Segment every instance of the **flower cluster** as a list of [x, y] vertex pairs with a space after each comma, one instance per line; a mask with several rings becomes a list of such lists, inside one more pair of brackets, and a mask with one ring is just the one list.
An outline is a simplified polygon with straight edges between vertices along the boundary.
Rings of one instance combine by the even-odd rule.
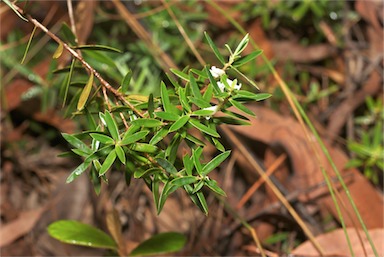
[[[219, 78], [225, 74], [225, 71], [222, 69], [212, 66], [210, 70], [211, 73], [214, 78]], [[242, 85], [240, 84], [242, 83], [237, 84], [237, 80], [231, 80], [227, 78], [226, 81], [229, 86], [229, 90], [240, 90]], [[224, 92], [226, 87], [225, 84], [220, 81], [218, 81], [217, 84], [221, 91]]]

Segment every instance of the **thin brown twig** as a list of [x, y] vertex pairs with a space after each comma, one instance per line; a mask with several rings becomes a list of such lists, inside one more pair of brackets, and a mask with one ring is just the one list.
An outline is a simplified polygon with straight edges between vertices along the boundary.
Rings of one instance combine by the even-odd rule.
[[39, 28], [44, 32], [51, 38], [59, 44], [62, 44], [64, 48], [75, 58], [80, 61], [81, 64], [99, 80], [103, 87], [104, 87], [110, 92], [118, 99], [126, 104], [134, 113], [143, 118], [144, 114], [139, 110], [134, 107], [127, 99], [126, 100], [123, 94], [122, 94], [114, 88], [102, 77], [98, 71], [97, 71], [88, 63], [74, 50], [67, 44], [54, 34], [48, 30], [45, 26], [28, 14], [25, 13], [21, 8], [14, 4], [12, 4], [14, 8], [28, 19], [32, 23]]

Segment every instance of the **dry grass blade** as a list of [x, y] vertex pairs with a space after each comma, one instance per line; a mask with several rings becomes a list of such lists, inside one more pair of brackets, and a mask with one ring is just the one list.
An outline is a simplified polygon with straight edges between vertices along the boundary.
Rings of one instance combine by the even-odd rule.
[[253, 167], [259, 174], [260, 176], [271, 189], [284, 206], [285, 206], [294, 219], [296, 220], [298, 224], [317, 250], [320, 255], [324, 256], [324, 251], [318, 243], [315, 238], [313, 234], [308, 227], [304, 222], [281, 192], [278, 189], [266, 174], [260, 166], [252, 157], [244, 145], [234, 134], [228, 127], [222, 127], [222, 130], [227, 134], [228, 138], [232, 145], [237, 147], [239, 151], [240, 151]]
[[122, 4], [120, 0], [112, 0], [117, 10], [138, 37], [144, 41], [153, 55], [158, 61], [162, 67], [163, 71], [169, 71], [171, 67], [177, 69], [177, 65], [173, 61], [160, 47], [154, 44], [149, 33], [145, 29], [137, 20], [133, 14], [129, 12], [126, 7]]

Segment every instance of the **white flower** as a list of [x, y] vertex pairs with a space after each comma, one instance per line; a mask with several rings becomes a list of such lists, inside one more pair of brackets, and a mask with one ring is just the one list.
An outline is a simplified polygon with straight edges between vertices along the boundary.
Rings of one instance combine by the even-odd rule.
[[214, 78], [217, 78], [223, 75], [224, 73], [225, 75], [225, 71], [221, 69], [214, 66], [212, 66], [210, 70], [211, 73]]
[[212, 115], [204, 117], [208, 120], [212, 117], [210, 116], [214, 115], [218, 110], [220, 108], [216, 105], [210, 107], [204, 108], [201, 110], [206, 110], [213, 111]]
[[[237, 80], [236, 79], [233, 81], [229, 79], [226, 80], [228, 85], [229, 85], [231, 90], [235, 89], [236, 90], [240, 90], [242, 85], [240, 84], [242, 83], [237, 84]], [[225, 88], [225, 87], [224, 83], [223, 83], [219, 81], [218, 80], [217, 84], [219, 88], [223, 93]]]

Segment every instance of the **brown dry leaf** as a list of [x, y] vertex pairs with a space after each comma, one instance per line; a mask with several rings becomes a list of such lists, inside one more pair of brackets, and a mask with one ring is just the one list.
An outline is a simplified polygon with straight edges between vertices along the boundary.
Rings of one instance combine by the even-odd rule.
[[17, 219], [1, 226], [0, 231], [0, 247], [5, 246], [13, 242], [20, 237], [30, 232], [43, 213], [46, 207], [41, 207], [34, 210], [22, 212]]
[[288, 60], [293, 62], [306, 63], [310, 63], [318, 61], [334, 56], [337, 52], [337, 48], [329, 44], [319, 44], [307, 46], [303, 46], [296, 42], [290, 40], [288, 41], [271, 41], [273, 50], [276, 56], [279, 60], [284, 61]]
[[[337, 229], [337, 230], [324, 234], [320, 235], [316, 237], [317, 242], [322, 246], [325, 251], [325, 255], [349, 256], [350, 253], [343, 229]], [[369, 230], [369, 234], [378, 252], [379, 256], [384, 256], [384, 246], [383, 242], [384, 238], [384, 229], [380, 228], [381, 229], [375, 229]], [[353, 228], [347, 228], [347, 233], [348, 233], [355, 256], [365, 256], [365, 254], [355, 229]], [[318, 256], [318, 253], [311, 242], [306, 241], [293, 250], [291, 254], [306, 256]], [[365, 236], [364, 231], [359, 231], [359, 232], [363, 239], [363, 243], [366, 250], [368, 256], [374, 256], [373, 250], [372, 250], [368, 241]]]
[[[254, 106], [247, 106], [256, 113], [257, 118], [251, 120], [253, 126], [236, 126], [230, 127], [235, 131], [252, 140], [259, 141], [271, 146], [278, 146], [285, 150], [289, 157], [293, 173], [290, 179], [284, 182], [289, 190], [304, 190], [311, 186], [315, 186], [324, 182], [324, 179], [318, 162], [311, 146], [312, 143], [320, 154], [320, 160], [328, 174], [333, 177], [335, 176], [330, 164], [321, 150], [313, 135], [310, 133], [310, 143], [307, 139], [300, 124], [291, 118], [281, 116], [269, 109], [264, 107]], [[351, 174], [353, 181], [348, 185], [350, 193], [365, 223], [368, 228], [374, 228], [383, 227], [383, 202], [382, 197], [369, 182], [358, 170], [354, 169], [345, 170], [344, 168], [348, 158], [341, 149], [325, 144], [338, 170], [343, 174]], [[309, 198], [318, 197], [320, 193], [326, 195], [318, 200], [320, 205], [325, 207], [331, 211], [335, 218], [338, 218], [337, 212], [326, 187], [323, 187], [308, 195]], [[344, 191], [340, 191], [341, 198], [346, 205], [347, 212], [353, 214], [353, 210]], [[359, 223], [356, 218], [353, 222], [348, 218], [345, 218], [346, 226], [352, 226]], [[347, 217], [346, 212], [343, 207], [342, 211], [343, 217]]]

